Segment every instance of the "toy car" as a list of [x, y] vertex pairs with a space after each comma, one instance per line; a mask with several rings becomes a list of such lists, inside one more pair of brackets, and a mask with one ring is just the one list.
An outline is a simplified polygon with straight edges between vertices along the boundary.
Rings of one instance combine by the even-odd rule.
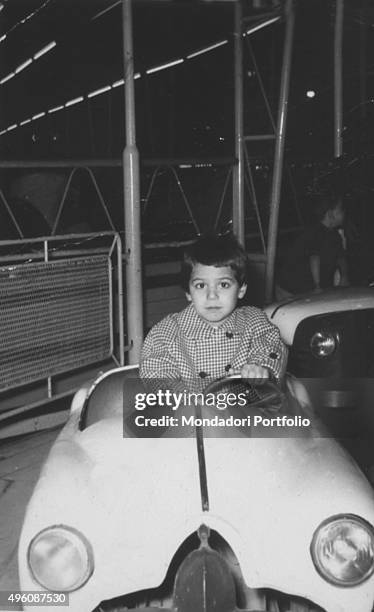
[[[334, 433], [341, 438], [364, 437], [369, 446], [368, 436], [374, 436], [374, 423], [372, 409], [372, 399], [374, 392], [374, 287], [361, 288], [340, 288], [332, 289], [315, 294], [308, 294], [270, 305], [266, 310], [269, 319], [278, 326], [283, 340], [289, 348], [288, 371], [303, 381], [321, 417]], [[374, 463], [373, 455], [370, 463]]]
[[279, 327], [283, 340], [289, 348], [288, 370], [299, 378], [361, 378], [374, 376], [374, 287], [366, 288], [337, 288], [314, 294], [305, 294], [267, 307], [266, 311], [270, 320]]
[[[102, 375], [91, 388], [79, 391], [73, 401], [70, 418], [51, 450], [27, 510], [19, 545], [19, 572], [21, 589], [61, 598], [69, 597], [69, 612], [137, 611], [208, 612], [270, 611], [281, 612], [372, 612], [374, 597], [374, 495], [371, 487], [349, 455], [313, 422], [304, 388], [292, 378], [278, 396], [272, 391], [253, 405], [233, 406], [230, 413], [262, 418], [258, 431], [252, 424], [210, 429], [205, 422], [195, 421], [192, 428], [176, 426], [157, 429], [154, 437], [144, 437], [141, 427], [135, 428], [134, 396], [140, 388], [136, 368], [124, 367]], [[287, 421], [287, 428], [272, 429], [265, 421], [278, 418]], [[218, 415], [215, 407], [208, 408], [209, 419]], [[53, 609], [44, 604], [40, 610]], [[33, 601], [32, 610], [39, 610]]]

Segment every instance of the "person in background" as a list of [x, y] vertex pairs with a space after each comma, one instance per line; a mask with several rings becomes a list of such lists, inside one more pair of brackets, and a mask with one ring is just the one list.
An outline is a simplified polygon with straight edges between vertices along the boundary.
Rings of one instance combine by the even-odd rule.
[[316, 292], [338, 285], [343, 286], [349, 285], [343, 231], [342, 231], [345, 213], [341, 199], [334, 196], [319, 196], [313, 210], [316, 220], [299, 235], [286, 253], [277, 279], [276, 294], [276, 299], [283, 299], [299, 293]]

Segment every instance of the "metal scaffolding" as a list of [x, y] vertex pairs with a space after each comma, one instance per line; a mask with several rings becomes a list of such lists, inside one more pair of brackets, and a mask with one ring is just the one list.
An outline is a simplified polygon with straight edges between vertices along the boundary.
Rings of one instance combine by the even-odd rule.
[[[266, 108], [270, 116], [274, 132], [270, 134], [244, 134], [244, 125], [243, 116], [245, 112], [245, 103], [243, 93], [243, 46], [244, 36], [251, 34], [251, 29], [244, 33], [244, 22], [240, 0], [235, 5], [235, 148], [237, 160], [237, 165], [234, 170], [233, 209], [233, 228], [241, 242], [244, 242], [244, 189], [246, 176], [248, 182], [252, 200], [259, 225], [260, 236], [264, 247], [266, 258], [265, 289], [265, 302], [271, 301], [273, 292], [280, 201], [284, 161], [284, 153], [287, 119], [288, 101], [291, 67], [294, 24], [294, 0], [287, 0], [281, 13], [276, 13], [265, 20], [261, 26], [265, 27], [274, 23], [283, 17], [285, 24], [284, 46], [277, 119], [276, 125], [272, 118], [270, 109], [261, 80], [260, 84]], [[274, 158], [267, 243], [265, 245], [265, 234], [262, 227], [252, 173], [250, 165], [247, 143], [262, 140], [274, 140]], [[252, 31], [256, 30], [260, 26], [256, 26]]]

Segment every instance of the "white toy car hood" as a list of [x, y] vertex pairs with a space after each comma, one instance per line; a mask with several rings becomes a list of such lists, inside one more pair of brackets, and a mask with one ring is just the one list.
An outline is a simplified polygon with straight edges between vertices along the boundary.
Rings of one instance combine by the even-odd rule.
[[156, 587], [162, 582], [174, 553], [185, 539], [203, 524], [218, 532], [229, 543], [237, 558], [247, 585], [251, 587], [267, 587], [306, 598], [330, 612], [371, 612], [374, 595], [374, 577], [355, 588], [339, 588], [324, 581], [314, 568], [309, 550], [313, 534], [322, 521], [336, 514], [357, 514], [374, 525], [374, 497], [371, 488], [357, 467], [336, 443], [327, 438], [205, 438], [205, 451], [209, 500], [209, 511], [202, 511], [196, 442], [193, 438], [124, 439], [118, 418], [108, 419], [78, 433], [76, 413], [61, 434], [51, 452], [28, 509], [20, 544], [20, 574], [22, 589], [41, 590], [30, 574], [25, 561], [30, 540], [43, 528], [56, 524], [65, 524], [80, 530], [92, 545], [95, 559], [95, 572], [83, 587], [70, 595], [70, 611], [90, 611], [101, 601], [142, 589]]
[[374, 287], [362, 288], [355, 288], [339, 288], [328, 290], [315, 294], [307, 294], [294, 297], [276, 304], [269, 305], [265, 310], [269, 320], [279, 328], [282, 339], [288, 346], [292, 345], [295, 332], [300, 322], [309, 317], [332, 312], [340, 312], [346, 310], [356, 310], [374, 308]]

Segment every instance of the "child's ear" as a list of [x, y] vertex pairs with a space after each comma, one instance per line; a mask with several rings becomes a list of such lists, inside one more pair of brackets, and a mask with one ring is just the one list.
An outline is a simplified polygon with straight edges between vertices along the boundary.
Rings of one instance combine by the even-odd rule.
[[188, 302], [191, 302], [192, 300], [191, 295], [189, 293], [185, 292], [186, 298]]
[[247, 290], [247, 284], [245, 283], [239, 288], [238, 297], [240, 299], [242, 299], [244, 296]]

